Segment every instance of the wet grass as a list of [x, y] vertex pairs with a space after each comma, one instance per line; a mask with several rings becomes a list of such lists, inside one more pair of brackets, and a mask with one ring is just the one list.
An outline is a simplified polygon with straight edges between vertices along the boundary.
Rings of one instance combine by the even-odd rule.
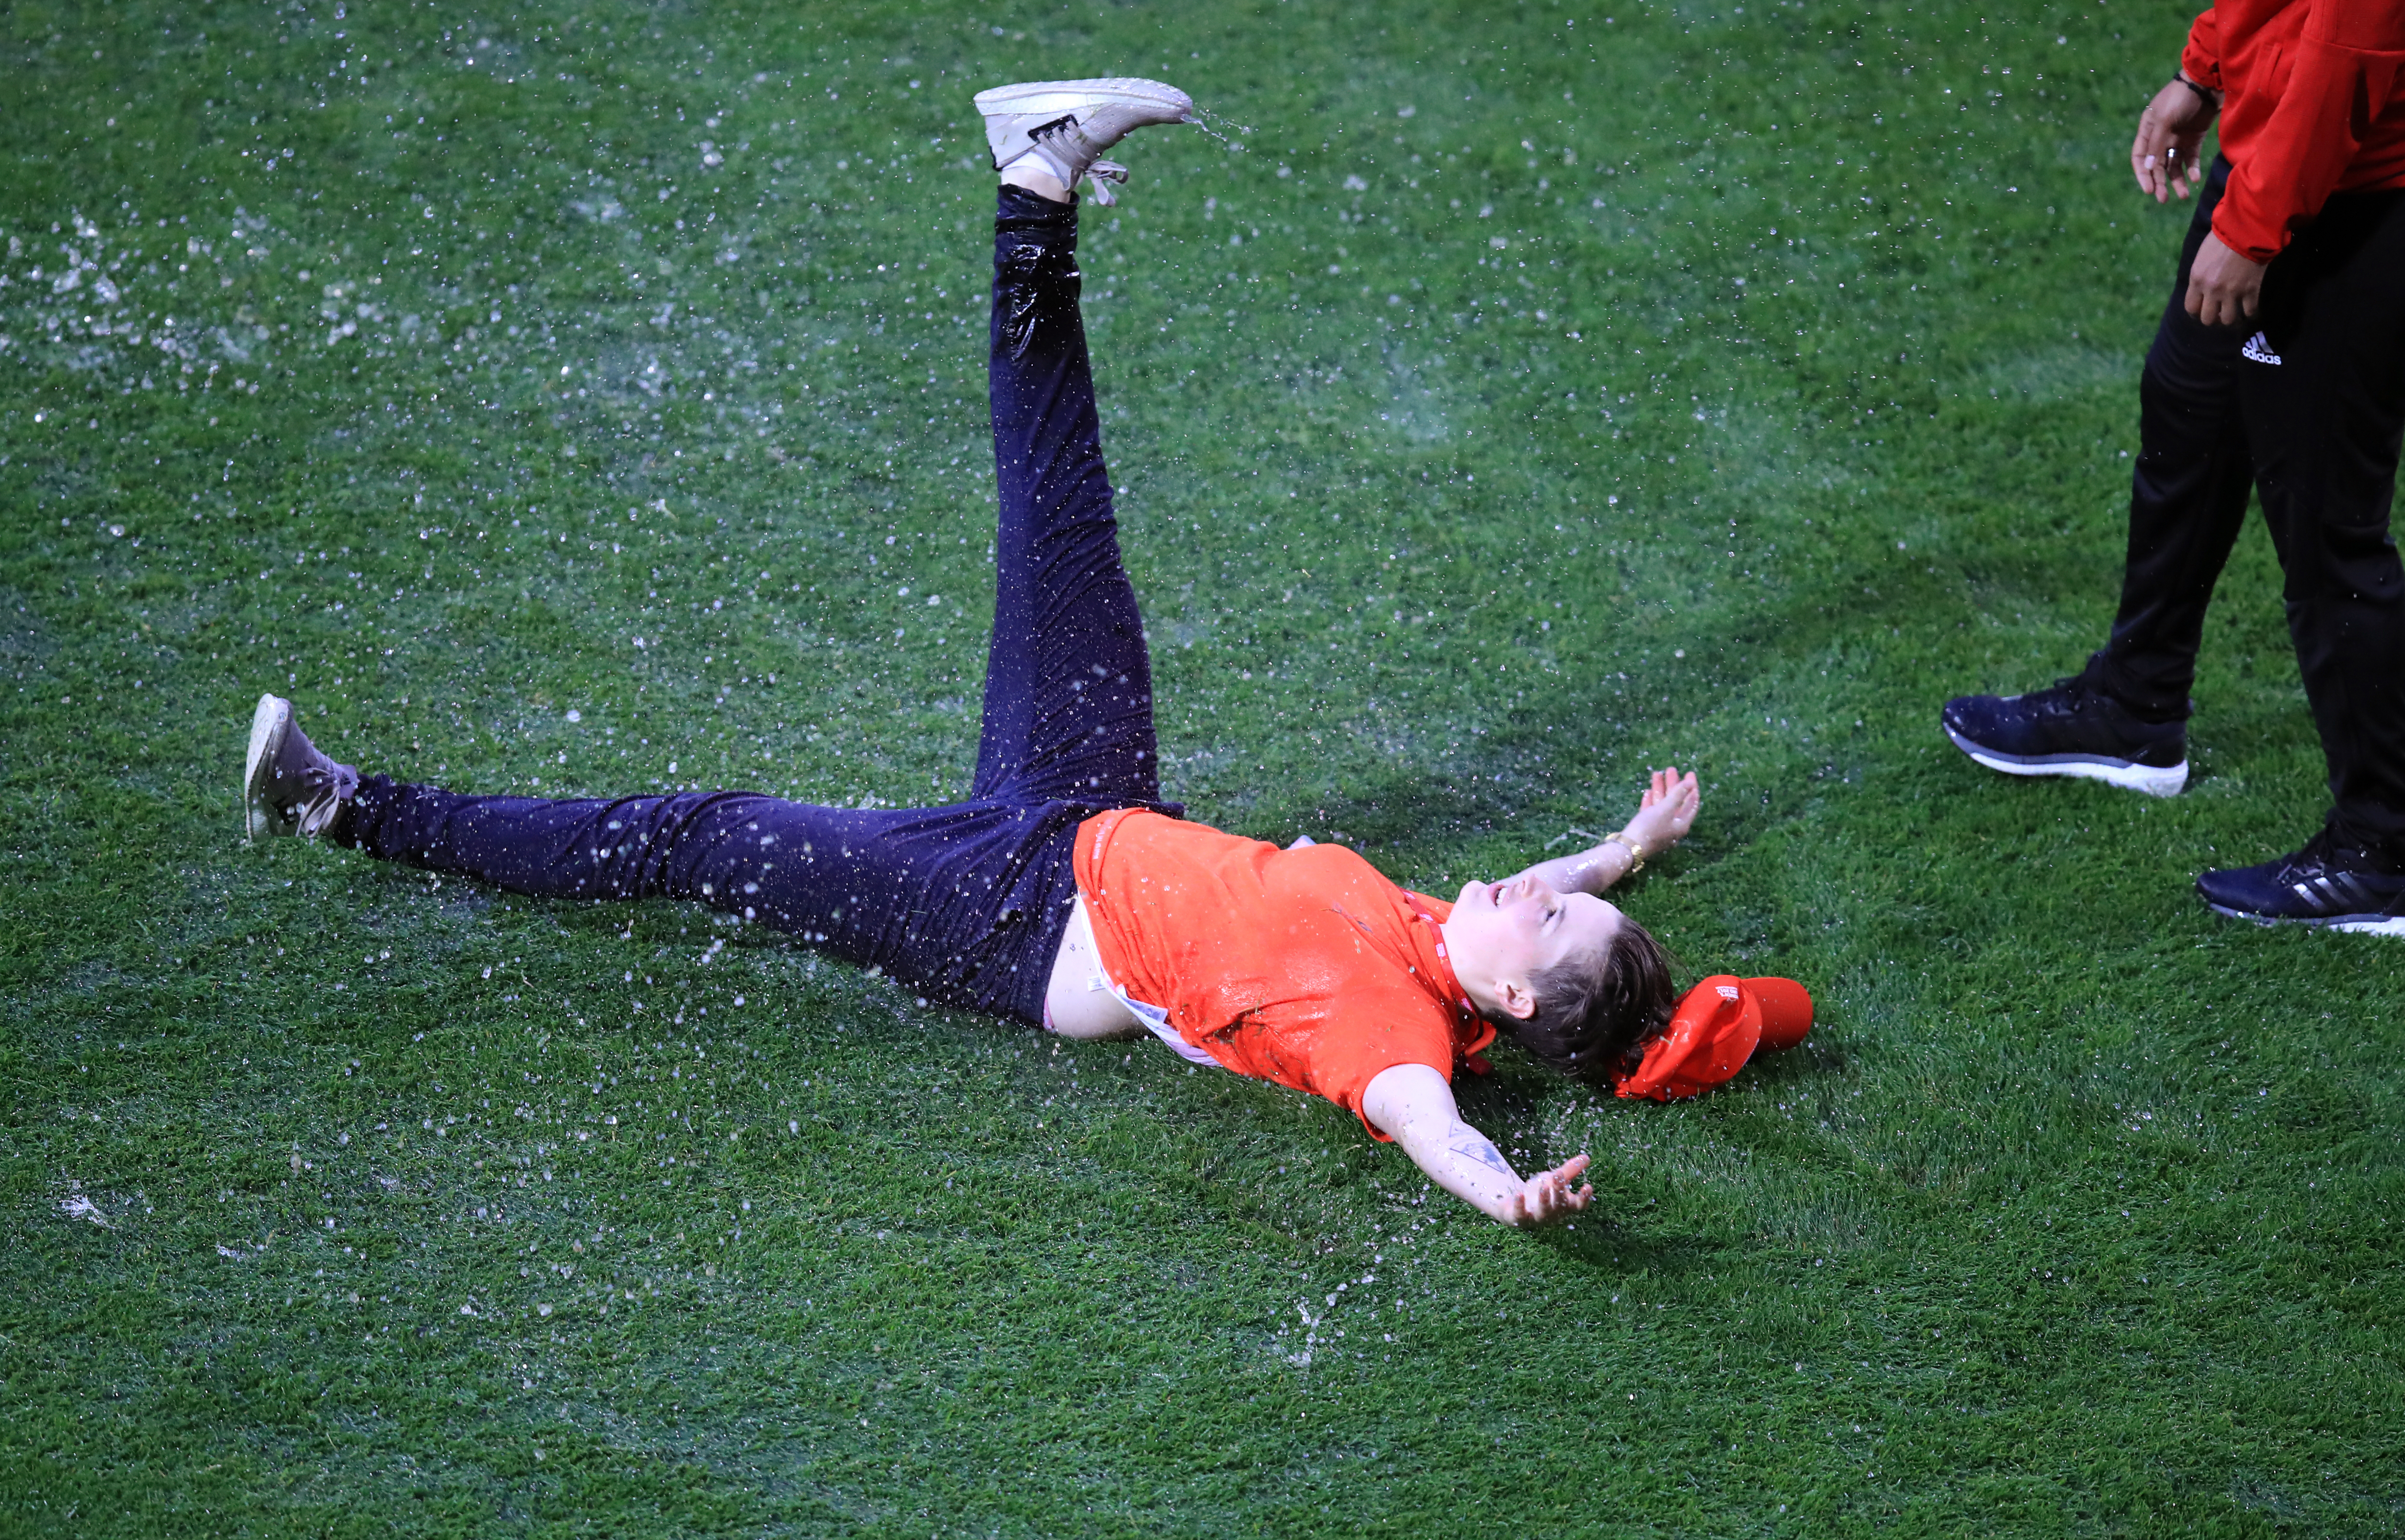
[[[339, 8], [133, 4], [7, 8], [0, 357], [0, 1514], [26, 1533], [1383, 1532], [2389, 1533], [2398, 1526], [2398, 1035], [2405, 949], [2217, 923], [2187, 893], [2194, 871], [2293, 847], [2319, 816], [2319, 771], [2259, 532], [2243, 541], [2208, 638], [2192, 791], [2173, 803], [1981, 777], [1934, 730], [1940, 699], [2071, 670], [2110, 614], [2141, 355], [2181, 228], [2125, 188], [2126, 119], [2175, 54], [2175, 10], [1399, 6]], [[1619, 817], [1644, 765], [1701, 765], [1706, 821], [1627, 895], [1689, 965], [1800, 976], [1823, 1008], [1810, 1043], [1684, 1107], [1599, 1102], [1507, 1054], [1470, 1113], [1533, 1160], [1592, 1149], [1606, 1203], [1572, 1231], [1512, 1236], [1443, 1199], [1335, 1109], [1124, 1045], [1069, 1048], [953, 1015], [695, 910], [536, 904], [299, 845], [242, 847], [234, 782], [251, 699], [288, 688], [331, 749], [392, 774], [549, 791], [735, 782], [823, 800], [917, 803], [961, 785], [972, 752], [992, 518], [979, 373], [988, 182], [966, 96], [1014, 77], [1162, 74], [1250, 133], [1146, 134], [1126, 203], [1087, 214], [1084, 271], [1130, 553], [1154, 631], [1170, 791], [1229, 828], [1343, 838], [1435, 890]]]

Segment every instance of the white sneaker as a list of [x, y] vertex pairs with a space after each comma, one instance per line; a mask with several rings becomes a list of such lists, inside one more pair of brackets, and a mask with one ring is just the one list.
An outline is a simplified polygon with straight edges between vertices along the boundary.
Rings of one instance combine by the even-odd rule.
[[270, 693], [261, 695], [254, 713], [246, 755], [244, 790], [246, 838], [254, 841], [264, 835], [317, 835], [332, 824], [342, 806], [357, 791], [360, 778], [356, 768], [334, 762], [313, 745], [295, 721], [292, 703]]
[[1085, 80], [1019, 83], [978, 92], [973, 100], [984, 119], [992, 162], [997, 173], [1032, 155], [1073, 189], [1081, 178], [1092, 177], [1096, 202], [1107, 205], [1116, 201], [1111, 183], [1126, 183], [1127, 169], [1099, 157], [1137, 127], [1195, 121], [1192, 101], [1185, 92], [1157, 81], [1128, 77]]

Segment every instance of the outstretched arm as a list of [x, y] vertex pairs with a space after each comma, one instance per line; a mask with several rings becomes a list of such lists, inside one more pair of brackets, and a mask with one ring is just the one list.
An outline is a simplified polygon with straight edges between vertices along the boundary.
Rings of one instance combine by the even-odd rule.
[[1519, 874], [1537, 877], [1559, 892], [1599, 893], [1626, 876], [1638, 863], [1660, 855], [1688, 833], [1699, 809], [1699, 789], [1694, 772], [1682, 776], [1673, 767], [1653, 772], [1649, 786], [1640, 798], [1640, 808], [1620, 833], [1578, 854], [1544, 861]]
[[1398, 1065], [1378, 1073], [1365, 1089], [1361, 1109], [1371, 1124], [1392, 1138], [1437, 1184], [1501, 1223], [1527, 1229], [1585, 1208], [1593, 1196], [1592, 1186], [1572, 1186], [1590, 1162], [1583, 1153], [1550, 1170], [1523, 1181], [1486, 1137], [1461, 1119], [1448, 1082], [1435, 1070], [1424, 1065]]

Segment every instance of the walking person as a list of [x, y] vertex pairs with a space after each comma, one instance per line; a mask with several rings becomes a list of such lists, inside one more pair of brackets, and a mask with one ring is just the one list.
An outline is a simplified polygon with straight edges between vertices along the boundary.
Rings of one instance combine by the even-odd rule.
[[1695, 776], [1657, 771], [1624, 829], [1583, 853], [1542, 862], [1500, 884], [1466, 883], [1452, 904], [1396, 886], [1353, 850], [1304, 843], [1286, 850], [1193, 823], [1160, 797], [1151, 678], [1140, 615], [1120, 555], [1077, 295], [1076, 184], [1127, 179], [1102, 153], [1135, 128], [1189, 119], [1184, 93], [1146, 80], [1101, 80], [1008, 87], [978, 96], [999, 174], [989, 385], [998, 474], [997, 591], [977, 769], [966, 801], [920, 809], [848, 810], [742, 792], [567, 800], [467, 795], [360, 773], [316, 751], [280, 696], [261, 697], [252, 726], [244, 789], [253, 834], [313, 834], [383, 859], [476, 877], [521, 893], [587, 900], [693, 899], [909, 983], [932, 997], [1081, 1039], [1153, 1034], [1185, 1057], [1315, 1092], [1355, 1112], [1376, 1138], [1397, 1140], [1435, 1182], [1503, 1223], [1533, 1225], [1585, 1207], [1584, 1155], [1526, 1179], [1459, 1115], [1449, 1080], [1505, 1031], [1548, 1066], [1635, 1095], [1684, 1095], [1733, 1074], [1758, 1042], [1781, 1046], [1809, 1024], [1809, 997], [1787, 980], [1710, 979], [1676, 1022], [1667, 963], [1652, 936], [1597, 894], [1687, 833], [1700, 803]]
[[[2140, 434], [2120, 606], [2107, 640], [2080, 674], [2032, 694], [1957, 697], [1942, 709], [1943, 730], [1975, 762], [2009, 775], [2083, 777], [2160, 796], [2179, 792], [2187, 777], [2187, 722], [2204, 613], [2255, 491], [2282, 564], [2287, 621], [2327, 765], [2330, 805], [2320, 830], [2294, 852], [2257, 865], [2202, 873], [2197, 890], [2215, 910], [2239, 918], [2405, 936], [2405, 580], [2390, 528], [2405, 407], [2405, 7], [2395, 0], [2225, 0], [2195, 18], [2178, 70], [2145, 110], [2130, 154], [2139, 189], [2161, 201], [2202, 189], [2141, 382]], [[2197, 151], [2217, 118], [2222, 153], [2202, 172]]]

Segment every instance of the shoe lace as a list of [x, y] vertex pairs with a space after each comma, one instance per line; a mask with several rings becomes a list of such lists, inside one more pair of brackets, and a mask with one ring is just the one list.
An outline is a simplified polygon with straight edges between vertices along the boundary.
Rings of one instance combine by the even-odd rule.
[[2047, 693], [2055, 698], [2063, 707], [2075, 710], [2089, 700], [2103, 698], [2088, 681], [2084, 674], [2059, 678]]
[[[2326, 823], [2300, 848], [2281, 860], [2275, 880], [2291, 886], [2319, 878], [2351, 878], [2377, 891], [2397, 882], [2405, 871], [2378, 850], [2346, 839]], [[2405, 906], [2405, 889], [2399, 889], [2390, 903]]]
[[2342, 845], [2332, 830], [2326, 824], [2311, 836], [2301, 847], [2285, 859], [2283, 868], [2283, 877], [2292, 874], [2299, 875], [2349, 870], [2361, 864], [2360, 859], [2350, 861], [2347, 857], [2357, 853]]
[[1113, 184], [1125, 186], [1131, 177], [1127, 167], [1100, 158], [1073, 116], [1039, 127], [1030, 133], [1030, 143], [1044, 149], [1073, 186], [1081, 178], [1090, 179], [1096, 203], [1108, 207], [1118, 202]]
[[2079, 716], [2093, 710], [2101, 710], [2148, 727], [2158, 725], [2135, 714], [2124, 702], [2095, 686], [2084, 674], [2060, 678], [2051, 689], [2044, 693], [2047, 709], [2068, 716]]
[[1117, 202], [1117, 196], [1112, 184], [1123, 186], [1128, 183], [1130, 175], [1127, 168], [1116, 162], [1098, 159], [1087, 169], [1096, 203], [1103, 206], [1109, 206]]
[[344, 805], [358, 789], [357, 771], [339, 764], [329, 763], [305, 764], [295, 777], [300, 793], [287, 807], [287, 815], [292, 818], [302, 834], [317, 834], [332, 824]]

